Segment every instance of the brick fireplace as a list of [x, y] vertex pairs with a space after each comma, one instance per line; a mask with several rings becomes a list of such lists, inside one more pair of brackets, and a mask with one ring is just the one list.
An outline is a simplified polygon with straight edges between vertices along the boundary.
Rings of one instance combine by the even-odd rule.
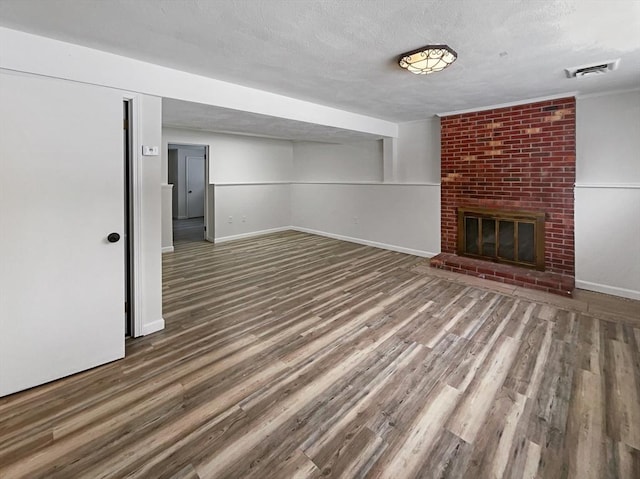
[[[441, 254], [431, 259], [432, 266], [525, 287], [567, 295], [571, 295], [574, 285], [574, 193], [575, 171], [575, 98], [564, 98], [484, 111], [449, 116], [441, 118]], [[512, 264], [497, 257], [492, 261], [459, 255], [460, 240], [458, 227], [460, 207], [503, 212], [516, 211], [544, 217], [542, 254], [544, 259], [536, 270]]]

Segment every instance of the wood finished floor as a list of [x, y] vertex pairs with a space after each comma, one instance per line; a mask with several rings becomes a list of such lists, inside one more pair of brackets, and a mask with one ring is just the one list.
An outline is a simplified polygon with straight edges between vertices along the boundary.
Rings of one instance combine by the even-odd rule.
[[205, 237], [204, 230], [204, 217], [194, 217], [196, 218], [180, 219], [172, 219], [172, 226], [173, 238], [175, 242], [182, 242], [203, 241]]
[[616, 320], [616, 311], [590, 312], [588, 308], [566, 309], [549, 303], [456, 281], [425, 266], [425, 259], [300, 233], [288, 232], [225, 244], [189, 243], [164, 256], [164, 301], [165, 331], [128, 342], [126, 359], [0, 400], [0, 476], [4, 478], [317, 478], [561, 478], [640, 478], [640, 324], [634, 321], [635, 303], [629, 303], [627, 319]]

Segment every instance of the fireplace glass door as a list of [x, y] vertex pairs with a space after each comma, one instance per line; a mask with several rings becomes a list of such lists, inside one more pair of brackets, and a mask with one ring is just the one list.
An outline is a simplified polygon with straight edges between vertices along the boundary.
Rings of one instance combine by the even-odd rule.
[[536, 213], [520, 212], [467, 208], [460, 208], [458, 212], [458, 254], [500, 262], [510, 263], [537, 269], [544, 270], [544, 213]]

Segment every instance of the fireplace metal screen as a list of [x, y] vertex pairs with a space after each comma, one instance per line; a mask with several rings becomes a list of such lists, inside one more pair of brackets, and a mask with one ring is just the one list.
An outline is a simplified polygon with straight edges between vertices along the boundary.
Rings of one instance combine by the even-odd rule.
[[458, 208], [458, 254], [498, 262], [509, 263], [540, 270], [544, 270], [544, 213], [536, 213], [473, 208]]

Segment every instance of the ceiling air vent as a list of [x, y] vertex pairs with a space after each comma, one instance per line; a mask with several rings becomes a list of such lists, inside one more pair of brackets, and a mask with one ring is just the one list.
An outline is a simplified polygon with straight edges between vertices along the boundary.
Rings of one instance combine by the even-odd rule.
[[568, 68], [564, 69], [568, 78], [582, 78], [601, 75], [617, 69], [620, 61], [620, 59], [616, 59], [611, 61]]

